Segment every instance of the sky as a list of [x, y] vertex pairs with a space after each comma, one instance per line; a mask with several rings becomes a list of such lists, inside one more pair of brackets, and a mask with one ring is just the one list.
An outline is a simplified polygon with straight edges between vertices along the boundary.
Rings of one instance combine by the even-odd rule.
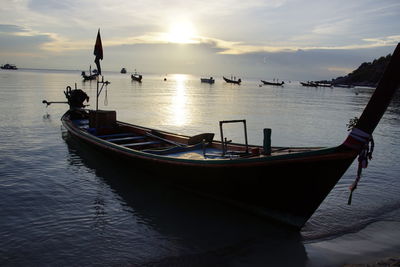
[[142, 73], [162, 74], [179, 73], [218, 77], [223, 75], [230, 76], [269, 79], [277, 78], [283, 80], [306, 80], [329, 79], [345, 75], [355, 69], [361, 64], [391, 53], [400, 40], [400, 0], [219, 0], [137, 0], [133, 1], [125, 0], [0, 0], [0, 64], [12, 63], [21, 68], [88, 70], [90, 65], [94, 66], [93, 50], [98, 29], [100, 29], [103, 44], [104, 58], [101, 63], [103, 70], [118, 71], [124, 66], [130, 73], [136, 69]]

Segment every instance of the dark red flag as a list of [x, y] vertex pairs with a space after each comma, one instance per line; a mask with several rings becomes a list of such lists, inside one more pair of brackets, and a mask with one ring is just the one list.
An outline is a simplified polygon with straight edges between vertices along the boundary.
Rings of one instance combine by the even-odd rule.
[[96, 64], [98, 72], [101, 76], [101, 71], [100, 60], [103, 60], [103, 51], [101, 39], [100, 34], [100, 28], [98, 31], [96, 42], [94, 48], [94, 55], [96, 56], [94, 61]]

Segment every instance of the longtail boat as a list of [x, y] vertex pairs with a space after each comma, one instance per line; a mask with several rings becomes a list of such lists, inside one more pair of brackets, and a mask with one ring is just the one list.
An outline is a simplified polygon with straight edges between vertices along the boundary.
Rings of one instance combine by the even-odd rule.
[[89, 74], [88, 76], [84, 70], [83, 72], [82, 70], [81, 75], [83, 79], [83, 81], [87, 81], [96, 80], [98, 78], [99, 74], [98, 75], [97, 70], [94, 70], [92, 74], [91, 66], [90, 64], [89, 70]]
[[320, 83], [318, 82], [316, 83], [317, 87], [326, 87], [331, 88], [334, 86], [332, 84], [328, 83]]
[[[122, 160], [135, 168], [139, 168], [169, 181], [173, 184], [225, 202], [299, 229], [305, 224], [336, 184], [358, 155], [360, 162], [358, 176], [351, 188], [349, 202], [361, 174], [361, 167], [370, 155], [369, 144], [372, 140], [372, 134], [388, 106], [393, 95], [400, 85], [400, 76], [397, 72], [400, 68], [400, 43], [396, 49], [379, 84], [365, 109], [345, 141], [336, 147], [271, 147], [270, 129], [264, 129], [264, 141], [262, 146], [248, 144], [246, 120], [220, 121], [220, 140], [214, 140], [214, 133], [200, 133], [194, 136], [187, 136], [118, 121], [116, 117], [116, 111], [99, 110], [96, 103], [96, 110], [86, 110], [83, 103], [89, 99], [83, 90], [69, 88], [64, 92], [70, 108], [61, 118], [62, 123], [71, 136], [109, 155], [111, 160]], [[232, 123], [243, 123], [245, 140], [243, 144], [233, 143], [224, 138], [223, 125]], [[108, 82], [103, 79], [97, 82], [97, 96]], [[48, 105], [53, 103], [43, 100]]]
[[223, 76], [224, 81], [228, 83], [239, 84], [241, 83], [241, 79], [239, 78], [238, 80], [234, 79], [229, 79]]
[[19, 69], [15, 66], [17, 65], [12, 64], [8, 64], [8, 63], [4, 65], [3, 64], [0, 68], [2, 69], [11, 70], [16, 70]]
[[132, 81], [142, 82], [142, 78], [144, 77], [140, 74], [139, 75], [135, 69], [135, 73], [131, 74], [131, 77]]
[[281, 83], [277, 82], [270, 82], [262, 80], [260, 81], [265, 85], [281, 86], [283, 86], [284, 82], [285, 81], [279, 82]]
[[316, 83], [312, 82], [300, 82], [301, 85], [307, 87], [318, 87], [318, 85]]
[[206, 83], [213, 84], [215, 81], [213, 77], [209, 77], [211, 78], [203, 78], [199, 79], [201, 80], [201, 83]]

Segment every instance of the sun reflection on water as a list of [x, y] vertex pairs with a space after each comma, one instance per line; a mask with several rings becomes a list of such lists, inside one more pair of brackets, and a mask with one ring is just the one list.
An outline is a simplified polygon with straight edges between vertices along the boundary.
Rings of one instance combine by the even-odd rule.
[[176, 126], [182, 126], [190, 122], [189, 118], [190, 118], [187, 107], [188, 101], [188, 97], [186, 93], [186, 89], [188, 78], [188, 76], [183, 74], [174, 74], [173, 78], [176, 82], [175, 94], [172, 96], [171, 103], [172, 120], [171, 123]]

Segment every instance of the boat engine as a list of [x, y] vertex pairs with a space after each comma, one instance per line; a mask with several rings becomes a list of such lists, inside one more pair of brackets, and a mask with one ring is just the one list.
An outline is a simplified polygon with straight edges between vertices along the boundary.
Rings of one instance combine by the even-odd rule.
[[72, 90], [70, 86], [67, 86], [66, 91], [64, 91], [64, 93], [68, 101], [69, 106], [70, 104], [70, 109], [82, 108], [86, 106], [82, 103], [85, 101], [89, 102], [89, 97], [84, 91], [80, 89], [76, 89]]

